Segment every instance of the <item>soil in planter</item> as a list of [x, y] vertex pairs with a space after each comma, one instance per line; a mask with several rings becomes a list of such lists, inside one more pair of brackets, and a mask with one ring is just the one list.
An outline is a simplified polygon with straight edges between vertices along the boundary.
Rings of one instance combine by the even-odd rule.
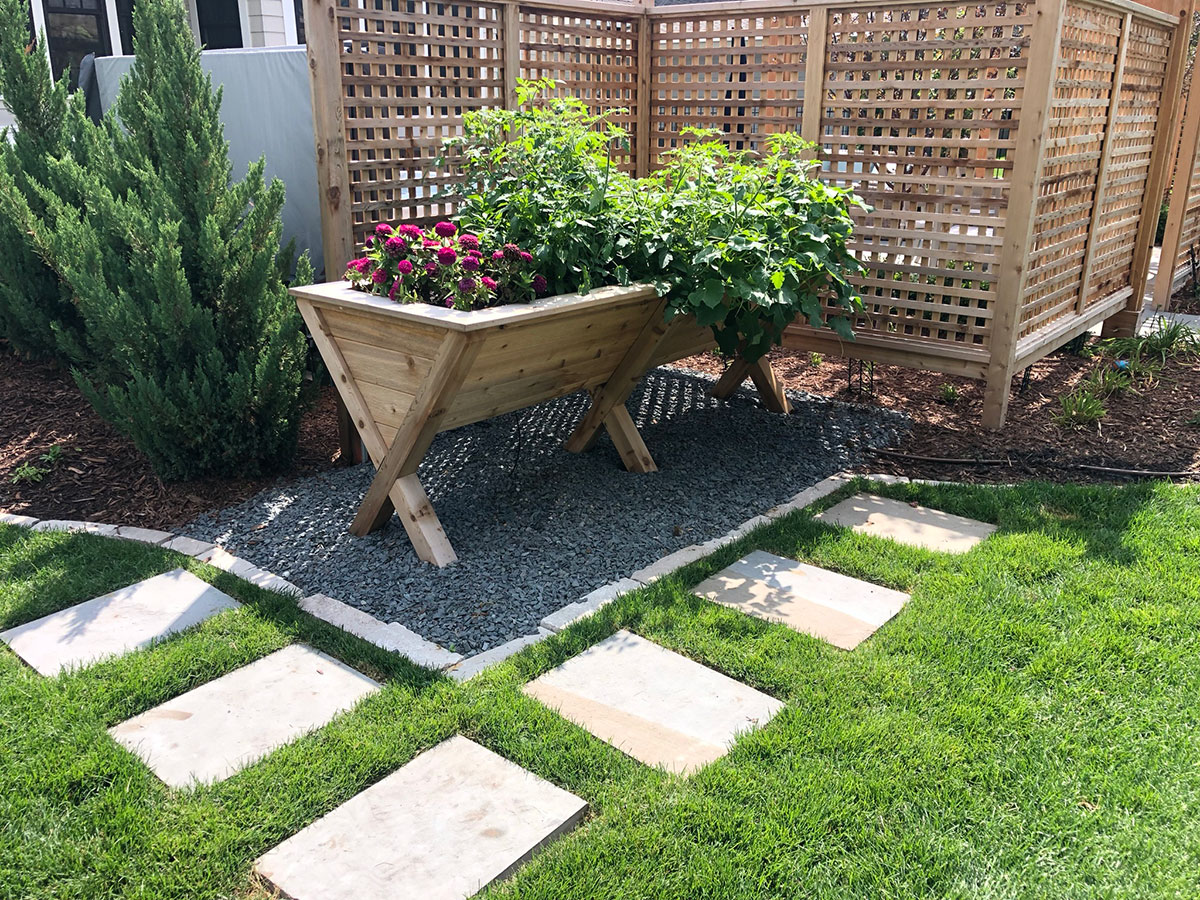
[[[142, 454], [94, 412], [68, 375], [51, 364], [25, 362], [8, 354], [0, 357], [0, 511], [50, 519], [86, 520], [169, 529], [184, 523], [202, 511], [235, 503], [278, 481], [278, 477], [251, 479], [213, 479], [165, 484], [158, 479]], [[292, 475], [299, 476], [331, 468], [337, 455], [336, 399], [332, 387], [326, 387], [302, 421], [298, 451]]]

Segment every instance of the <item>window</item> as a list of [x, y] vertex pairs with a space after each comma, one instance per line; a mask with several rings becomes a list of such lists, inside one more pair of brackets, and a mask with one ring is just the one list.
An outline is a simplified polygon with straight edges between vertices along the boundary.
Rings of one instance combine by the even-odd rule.
[[293, 0], [295, 11], [295, 18], [298, 44], [306, 44], [304, 16], [304, 0]]
[[244, 46], [238, 4], [238, 0], [195, 0], [200, 34], [201, 45], [206, 49], [219, 49], [240, 48]]
[[44, 0], [46, 34], [54, 77], [58, 78], [65, 72], [69, 72], [72, 86], [77, 86], [80, 61], [88, 54], [107, 55], [111, 53], [106, 10], [104, 0]]

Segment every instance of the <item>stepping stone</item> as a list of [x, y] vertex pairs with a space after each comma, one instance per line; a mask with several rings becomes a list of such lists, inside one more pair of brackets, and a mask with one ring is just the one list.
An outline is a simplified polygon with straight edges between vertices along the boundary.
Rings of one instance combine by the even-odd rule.
[[907, 594], [764, 552], [756, 550], [692, 589], [699, 596], [769, 621], [780, 622], [796, 630], [824, 640], [842, 649], [851, 650], [895, 615], [911, 599]]
[[216, 613], [241, 606], [238, 602], [185, 570], [176, 569], [0, 633], [0, 639], [38, 672], [47, 676], [54, 676], [71, 667], [81, 666], [147, 646], [155, 641], [198, 624]]
[[952, 553], [966, 552], [996, 531], [996, 526], [968, 518], [875, 495], [857, 494], [820, 513], [813, 518], [827, 523], [850, 528], [859, 533], [868, 534], [931, 550]]
[[724, 755], [739, 734], [768, 721], [783, 707], [784, 703], [625, 630], [619, 632], [526, 685], [524, 691], [559, 713], [637, 760], [683, 774], [694, 770]]
[[186, 787], [195, 781], [211, 783], [223, 780], [307, 732], [320, 727], [379, 688], [379, 684], [337, 660], [304, 645], [292, 645], [178, 697], [108, 730], [114, 739], [142, 758], [161, 780], [171, 787]]
[[256, 873], [293, 900], [401, 900], [460, 900], [474, 895], [494, 881], [506, 877], [544, 845], [577, 825], [587, 808], [584, 801], [459, 735], [429, 750], [264, 855], [256, 864]]

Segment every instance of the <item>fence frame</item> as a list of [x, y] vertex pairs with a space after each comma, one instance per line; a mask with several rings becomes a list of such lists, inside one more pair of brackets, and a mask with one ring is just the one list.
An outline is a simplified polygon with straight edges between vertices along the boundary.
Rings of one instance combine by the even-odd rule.
[[[1127, 0], [1027, 0], [1034, 17], [1025, 70], [1012, 165], [997, 257], [993, 306], [980, 305], [980, 321], [988, 322], [983, 347], [889, 333], [860, 332], [853, 343], [842, 343], [831, 331], [795, 326], [785, 335], [785, 346], [983, 379], [986, 383], [982, 422], [989, 429], [1003, 425], [1013, 376], [1025, 367], [1103, 320], [1106, 334], [1132, 333], [1142, 306], [1157, 216], [1142, 208], [1131, 253], [1129, 286], [1091, 303], [1088, 293], [1097, 257], [1097, 243], [1113, 148], [1112, 130], [1125, 84], [1129, 35], [1134, 22], [1162, 28], [1171, 38], [1145, 179], [1147, 197], [1160, 196], [1183, 147], [1167, 137], [1179, 134], [1182, 109], [1180, 93], [1195, 0], [1153, 0], [1155, 7]], [[1083, 242], [1078, 299], [1075, 310], [1020, 338], [1024, 300], [1029, 283], [1050, 108], [1058, 82], [1064, 14], [1069, 4], [1120, 17], [1121, 27], [1087, 234]], [[807, 14], [806, 48], [821, 46], [822, 53], [806, 52], [798, 132], [817, 145], [839, 137], [826, 129], [823, 113], [842, 85], [829, 80], [830, 20], [834, 12], [914, 7], [899, 0], [725, 0], [654, 7], [650, 0], [628, 3], [576, 0], [472, 0], [461, 5], [500, 9], [504, 105], [513, 106], [521, 61], [521, 15], [525, 9], [584, 18], [613, 17], [634, 23], [636, 38], [636, 109], [631, 128], [635, 144], [631, 168], [636, 175], [647, 175], [655, 161], [652, 130], [656, 24], [695, 14], [709, 19]], [[354, 245], [351, 183], [338, 16], [353, 16], [362, 11], [339, 6], [339, 0], [305, 0], [325, 256], [330, 261], [350, 258]], [[1184, 135], [1192, 160], [1200, 149], [1200, 89], [1191, 93]], [[984, 4], [951, 3], [945, 7], [983, 8]]]

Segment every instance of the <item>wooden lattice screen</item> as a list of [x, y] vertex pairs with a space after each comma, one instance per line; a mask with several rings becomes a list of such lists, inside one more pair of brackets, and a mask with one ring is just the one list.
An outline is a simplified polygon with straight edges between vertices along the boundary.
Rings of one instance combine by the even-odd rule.
[[[643, 175], [686, 139], [687, 127], [716, 129], [735, 150], [759, 151], [767, 134], [795, 130], [816, 143], [822, 178], [857, 191], [873, 209], [858, 215], [854, 249], [868, 271], [858, 284], [865, 302], [853, 343], [842, 343], [828, 330], [793, 325], [785, 339], [790, 346], [988, 379], [985, 423], [996, 426], [1003, 418], [1013, 372], [1108, 317], [1128, 329], [1141, 299], [1158, 208], [1145, 200], [1164, 190], [1172, 162], [1193, 0], [1170, 14], [1126, 0], [1033, 0], [1017, 3], [847, 2], [799, 4], [758, 0], [721, 0], [677, 6], [575, 0], [440, 2], [429, 0], [307, 0], [319, 164], [330, 275], [378, 221], [429, 220], [452, 212], [456, 161], [441, 148], [471, 108], [514, 103], [516, 78], [549, 78], [596, 110], [616, 110], [631, 142], [619, 151], [622, 168]], [[1180, 211], [1179, 259], [1200, 233], [1200, 130], [1183, 127], [1193, 176], [1186, 218]]]

